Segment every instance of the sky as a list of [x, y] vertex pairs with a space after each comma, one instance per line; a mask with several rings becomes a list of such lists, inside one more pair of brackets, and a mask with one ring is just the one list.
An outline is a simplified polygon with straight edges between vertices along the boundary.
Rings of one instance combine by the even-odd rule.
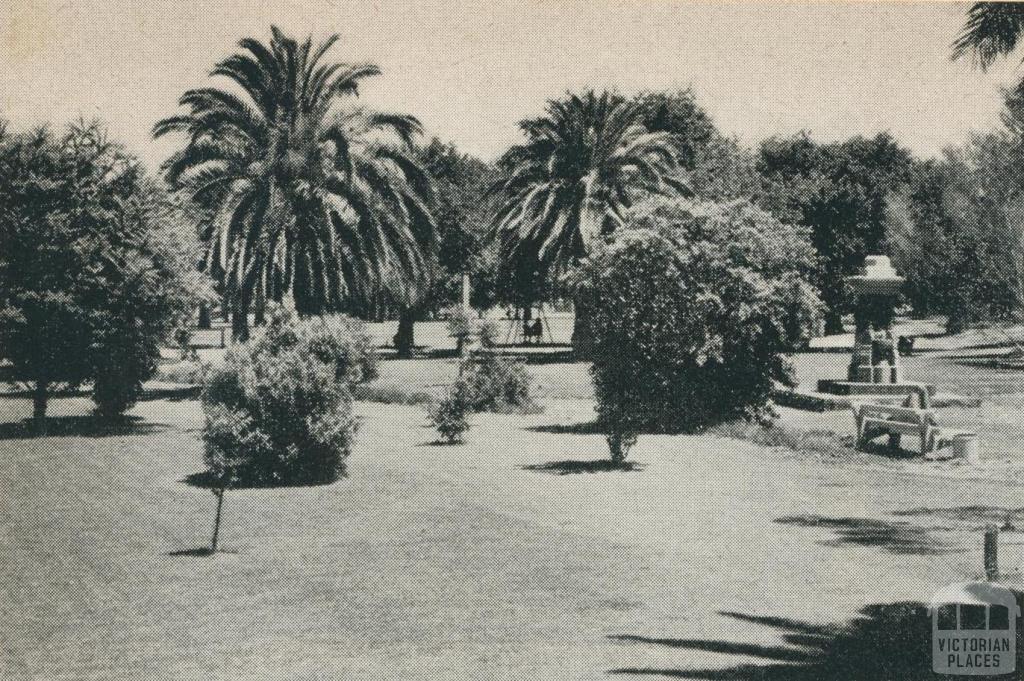
[[174, 139], [151, 140], [153, 123], [177, 111], [176, 100], [184, 90], [209, 84], [208, 71], [246, 36], [269, 40], [271, 23], [298, 38], [342, 36], [330, 54], [338, 61], [373, 61], [385, 72], [365, 85], [360, 96], [366, 106], [417, 115], [429, 132], [489, 161], [520, 139], [517, 121], [542, 113], [545, 100], [582, 88], [614, 88], [623, 93], [691, 88], [722, 131], [751, 146], [772, 135], [790, 135], [805, 129], [822, 142], [888, 131], [918, 155], [931, 156], [966, 139], [971, 130], [983, 131], [999, 125], [1000, 89], [1024, 76], [1019, 55], [1001, 61], [986, 74], [974, 69], [969, 61], [951, 62], [949, 45], [963, 24], [964, 4], [931, 2], [745, 2], [494, 0], [226, 0], [218, 2], [178, 0], [5, 0], [0, 10], [0, 115], [17, 129], [99, 117], [126, 147], [155, 168], [177, 145]]

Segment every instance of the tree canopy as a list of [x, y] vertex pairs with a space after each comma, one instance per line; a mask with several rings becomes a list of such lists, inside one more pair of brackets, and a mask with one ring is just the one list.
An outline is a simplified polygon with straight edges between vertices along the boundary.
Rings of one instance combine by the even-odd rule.
[[310, 39], [298, 44], [275, 27], [268, 45], [249, 37], [238, 42], [241, 50], [216, 64], [210, 75], [228, 79], [235, 88], [207, 87], [188, 91], [179, 99], [186, 112], [158, 122], [153, 134], [184, 133], [186, 145], [164, 164], [167, 180], [175, 187], [188, 191], [199, 206], [208, 208], [202, 234], [207, 246], [206, 268], [223, 284], [236, 309], [236, 331], [244, 337], [247, 312], [255, 300], [258, 314], [265, 302], [291, 296], [300, 315], [350, 309], [382, 293], [401, 305], [410, 305], [422, 297], [432, 281], [437, 232], [431, 208], [431, 182], [413, 153], [413, 141], [422, 128], [413, 116], [373, 111], [350, 103], [363, 79], [381, 74], [377, 65], [330, 62], [325, 57], [338, 40], [336, 35], [315, 46]]
[[36, 418], [44, 417], [49, 389], [58, 384], [74, 386], [90, 381], [94, 383], [94, 398], [104, 413], [120, 413], [137, 399], [142, 381], [154, 372], [159, 344], [204, 295], [203, 279], [194, 268], [195, 252], [172, 205], [162, 191], [147, 178], [138, 161], [108, 140], [101, 126], [79, 124], [60, 136], [46, 129], [19, 134], [0, 131], [0, 356], [11, 362], [16, 379], [34, 384]]
[[892, 192], [906, 187], [913, 157], [886, 132], [871, 138], [856, 137], [832, 144], [818, 144], [805, 134], [789, 138], [770, 138], [761, 144], [757, 167], [764, 179], [764, 188], [757, 202], [783, 220], [805, 225], [811, 229], [811, 239], [819, 257], [814, 283], [820, 290], [827, 309], [827, 330], [834, 333], [841, 330], [840, 316], [848, 310], [849, 300], [844, 285], [844, 277], [854, 273], [867, 255], [886, 251], [886, 201]]

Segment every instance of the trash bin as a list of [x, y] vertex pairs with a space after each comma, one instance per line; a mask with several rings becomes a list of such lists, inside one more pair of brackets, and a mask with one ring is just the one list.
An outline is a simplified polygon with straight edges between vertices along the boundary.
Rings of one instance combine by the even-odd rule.
[[974, 433], [961, 433], [953, 436], [952, 441], [953, 457], [959, 459], [975, 464], [980, 462], [980, 452], [978, 436]]

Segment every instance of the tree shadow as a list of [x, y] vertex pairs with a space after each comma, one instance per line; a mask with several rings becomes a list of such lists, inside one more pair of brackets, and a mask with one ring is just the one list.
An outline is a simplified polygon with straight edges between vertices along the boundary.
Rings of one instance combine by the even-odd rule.
[[603, 434], [600, 425], [595, 421], [572, 424], [556, 424], [526, 427], [525, 430], [532, 432], [552, 434]]
[[[321, 487], [333, 484], [347, 477], [347, 471], [343, 469], [336, 479], [319, 481], [285, 481], [271, 482], [244, 480], [237, 481], [231, 485], [230, 490], [269, 489], [292, 488]], [[201, 471], [187, 475], [178, 481], [189, 486], [202, 489], [213, 490], [217, 489], [217, 478], [209, 471]]]
[[1013, 530], [1019, 527], [1024, 527], [1024, 508], [1011, 508], [977, 505], [960, 506], [940, 508], [926, 507], [919, 507], [893, 512], [893, 515], [905, 517], [931, 516], [944, 519], [971, 523], [978, 527], [993, 523], [1001, 524], [1003, 530]]
[[182, 386], [167, 387], [146, 389], [139, 398], [140, 402], [161, 400], [172, 401], [188, 401], [200, 399], [203, 387], [202, 385], [180, 385]]
[[210, 557], [219, 554], [237, 555], [238, 552], [233, 550], [218, 549], [215, 551], [208, 547], [198, 547], [200, 548], [185, 549], [167, 552], [165, 555], [172, 557]]
[[19, 440], [46, 437], [89, 437], [94, 438], [114, 436], [144, 435], [162, 432], [171, 428], [168, 424], [147, 422], [142, 417], [128, 416], [111, 420], [98, 417], [94, 415], [47, 417], [44, 423], [44, 430], [39, 433], [32, 419], [25, 419], [21, 421], [0, 423], [0, 440]]
[[609, 459], [602, 459], [598, 460], [566, 460], [530, 465], [520, 467], [524, 470], [560, 475], [603, 473], [608, 472], [638, 472], [643, 469], [644, 465], [629, 461], [614, 462]]
[[935, 530], [947, 530], [952, 528], [938, 527], [928, 528], [901, 521], [895, 522], [874, 519], [841, 517], [834, 518], [817, 515], [795, 515], [776, 518], [776, 523], [801, 527], [824, 528], [833, 530], [839, 535], [835, 540], [817, 542], [821, 545], [837, 547], [847, 544], [880, 548], [890, 553], [901, 555], [940, 555], [965, 552], [965, 549], [953, 546], [936, 538], [930, 531]]
[[[768, 664], [750, 663], [721, 668], [622, 668], [610, 670], [610, 674], [727, 681], [860, 681], [889, 679], [903, 681], [928, 681], [963, 678], [936, 674], [932, 671], [931, 622], [927, 604], [913, 602], [888, 603], [865, 606], [855, 618], [840, 624], [820, 625], [779, 617], [764, 617], [732, 612], [720, 612], [724, 617], [777, 629], [786, 646], [766, 646], [718, 640], [657, 638], [631, 635], [613, 635], [608, 638], [627, 644], [667, 646], [673, 648], [758, 658]], [[1017, 671], [1024, 667], [1023, 627], [1016, 630]], [[1020, 678], [1015, 674], [984, 677], [1004, 680]], [[1022, 593], [1014, 591], [1019, 604], [1024, 602]]]

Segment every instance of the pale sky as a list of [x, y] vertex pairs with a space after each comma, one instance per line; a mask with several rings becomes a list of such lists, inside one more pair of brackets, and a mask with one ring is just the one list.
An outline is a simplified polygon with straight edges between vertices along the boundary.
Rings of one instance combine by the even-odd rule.
[[4, 0], [0, 13], [0, 115], [18, 128], [99, 116], [128, 148], [154, 166], [169, 154], [174, 142], [150, 140], [152, 123], [176, 111], [176, 100], [184, 90], [209, 83], [206, 72], [245, 35], [268, 40], [272, 22], [298, 38], [339, 33], [343, 38], [330, 54], [338, 61], [374, 61], [385, 71], [362, 91], [365, 105], [418, 115], [429, 132], [489, 160], [520, 139], [516, 121], [541, 113], [545, 100], [571, 89], [613, 87], [624, 93], [692, 87], [721, 130], [751, 145], [770, 135], [787, 135], [806, 129], [822, 142], [888, 130], [917, 154], [933, 155], [947, 145], [962, 142], [971, 129], [986, 130], [998, 124], [999, 88], [1023, 76], [1019, 56], [1000, 61], [988, 75], [949, 59], [949, 45], [963, 22], [964, 5], [944, 3], [704, 2], [653, 0], [562, 2], [551, 0], [429, 0], [234, 0], [221, 2], [50, 0]]

